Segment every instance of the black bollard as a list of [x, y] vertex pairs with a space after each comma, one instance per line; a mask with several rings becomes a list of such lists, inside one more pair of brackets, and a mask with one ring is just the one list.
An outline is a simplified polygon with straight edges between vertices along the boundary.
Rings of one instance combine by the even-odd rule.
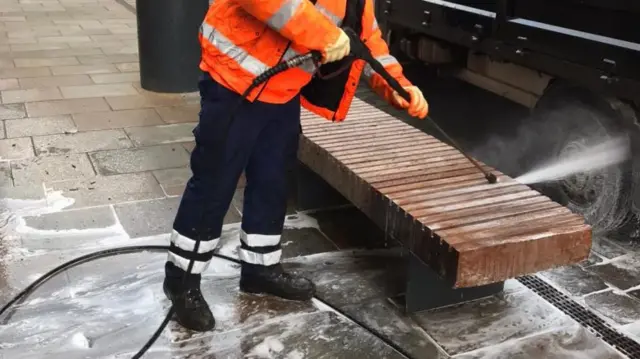
[[165, 93], [180, 93], [196, 91], [198, 87], [198, 80], [200, 73], [199, 66], [201, 51], [198, 39], [199, 29], [209, 6], [209, 0], [136, 0], [139, 58], [141, 87], [149, 91]]

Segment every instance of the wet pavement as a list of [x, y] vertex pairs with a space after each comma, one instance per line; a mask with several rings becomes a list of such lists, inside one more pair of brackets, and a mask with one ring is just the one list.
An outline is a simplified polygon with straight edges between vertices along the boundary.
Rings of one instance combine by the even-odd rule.
[[[193, 142], [191, 132], [199, 111], [197, 94], [159, 95], [142, 90], [139, 83], [135, 17], [130, 10], [135, 1], [96, 0], [2, 0], [0, 20], [0, 120], [0, 306], [45, 272], [66, 261], [94, 251], [123, 246], [166, 244], [182, 190], [189, 176], [188, 161]], [[238, 266], [217, 258], [204, 276], [203, 290], [219, 322], [215, 332], [194, 334], [171, 323], [148, 353], [149, 358], [276, 358], [283, 359], [350, 358], [489, 359], [580, 358], [619, 359], [621, 354], [515, 280], [508, 281], [502, 294], [468, 303], [406, 316], [388, 299], [403, 292], [405, 258], [402, 250], [386, 242], [385, 235], [357, 210], [349, 207], [313, 213], [299, 213], [292, 202], [283, 238], [285, 265], [312, 278], [318, 286], [318, 299], [305, 304], [239, 293]], [[106, 258], [77, 266], [55, 277], [0, 320], [0, 358], [129, 358], [148, 340], [170, 307], [161, 290], [165, 254], [155, 251]], [[621, 240], [595, 238], [592, 257], [583, 263], [538, 274], [544, 279], [640, 342], [640, 248]], [[243, 187], [242, 180], [227, 217], [219, 254], [236, 257]], [[445, 97], [476, 90], [457, 84], [432, 82], [425, 90], [433, 105]]]

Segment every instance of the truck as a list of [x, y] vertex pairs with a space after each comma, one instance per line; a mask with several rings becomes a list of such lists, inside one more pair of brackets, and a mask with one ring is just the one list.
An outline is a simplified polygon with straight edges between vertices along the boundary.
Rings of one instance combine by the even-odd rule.
[[409, 61], [418, 61], [428, 66], [445, 67], [456, 77], [526, 107], [529, 111], [525, 122], [528, 138], [522, 141], [522, 145], [533, 144], [530, 148], [521, 148], [517, 168], [502, 168], [497, 164], [491, 164], [513, 176], [540, 165], [552, 158], [560, 158], [613, 138], [621, 138], [629, 155], [627, 160], [595, 170], [581, 171], [564, 178], [533, 186], [559, 203], [583, 215], [596, 233], [620, 234], [633, 238], [639, 237], [640, 199], [639, 113], [640, 103], [640, 2], [632, 0], [389, 0], [376, 0], [375, 5], [378, 23], [393, 54]]

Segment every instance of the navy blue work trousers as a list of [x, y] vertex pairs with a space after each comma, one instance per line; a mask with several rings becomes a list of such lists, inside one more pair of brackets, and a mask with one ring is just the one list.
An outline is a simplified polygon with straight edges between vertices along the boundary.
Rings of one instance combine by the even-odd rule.
[[[272, 104], [256, 101], [252, 103], [245, 101], [236, 109], [233, 120], [229, 123], [229, 117], [240, 96], [215, 82], [208, 74], [204, 74], [199, 83], [201, 98], [201, 110], [198, 124], [194, 131], [196, 145], [191, 155], [192, 176], [188, 182], [175, 219], [171, 236], [171, 246], [166, 266], [168, 276], [182, 276], [191, 259], [195, 260], [191, 271], [199, 281], [199, 276], [208, 266], [220, 237], [224, 218], [230, 206], [239, 179], [244, 169], [246, 177], [239, 254], [241, 260], [254, 266], [271, 266], [279, 263], [281, 254], [280, 239], [286, 214], [287, 198], [287, 172], [296, 163], [300, 126], [300, 103], [298, 95], [286, 104]], [[197, 254], [193, 252], [197, 238], [201, 240]]]

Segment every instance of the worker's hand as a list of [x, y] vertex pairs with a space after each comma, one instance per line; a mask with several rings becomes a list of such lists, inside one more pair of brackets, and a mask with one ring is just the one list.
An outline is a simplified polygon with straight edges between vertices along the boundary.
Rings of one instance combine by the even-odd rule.
[[407, 112], [412, 116], [421, 119], [425, 118], [427, 116], [429, 108], [428, 104], [421, 91], [418, 87], [414, 86], [408, 86], [403, 88], [410, 94], [411, 98], [411, 102], [409, 103], [401, 96], [395, 91], [393, 92], [392, 96], [392, 100], [395, 105], [403, 109], [407, 109]]
[[336, 42], [330, 45], [324, 49], [324, 57], [322, 61], [323, 64], [330, 62], [338, 61], [342, 59], [347, 56], [350, 52], [350, 40], [349, 38], [342, 29], [338, 29], [340, 33]]

